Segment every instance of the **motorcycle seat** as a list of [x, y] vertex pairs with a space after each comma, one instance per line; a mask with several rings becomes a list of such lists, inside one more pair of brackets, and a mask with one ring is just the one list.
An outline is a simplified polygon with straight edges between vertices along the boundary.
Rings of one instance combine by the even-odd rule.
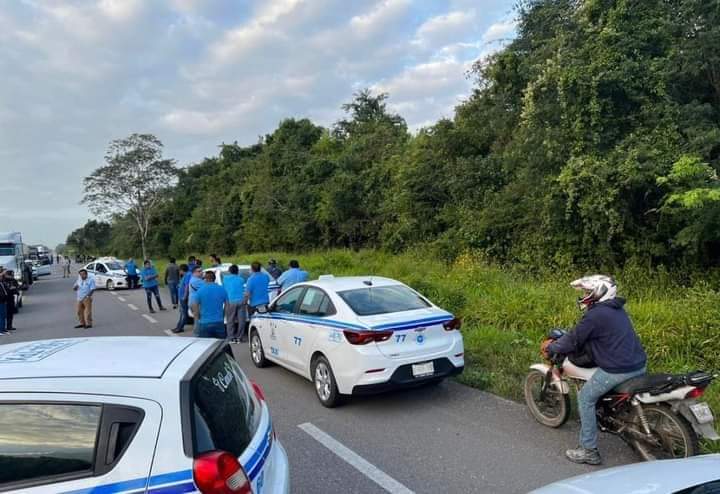
[[613, 393], [634, 394], [649, 392], [653, 393], [654, 391], [658, 393], [667, 392], [675, 387], [679, 384], [677, 375], [661, 373], [662, 374], [647, 374], [632, 378], [620, 384], [613, 389]]

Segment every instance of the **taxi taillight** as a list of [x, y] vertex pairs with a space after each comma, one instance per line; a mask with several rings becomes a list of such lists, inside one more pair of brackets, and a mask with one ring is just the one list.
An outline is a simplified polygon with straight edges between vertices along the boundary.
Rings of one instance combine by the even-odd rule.
[[254, 380], [250, 380], [252, 387], [257, 399], [262, 402], [266, 401], [265, 397], [264, 392], [261, 386], [257, 384]]
[[381, 342], [390, 339], [393, 333], [392, 331], [364, 331], [344, 330], [344, 334], [348, 342], [354, 345], [364, 345], [374, 341], [377, 342]]
[[212, 451], [198, 456], [193, 463], [193, 479], [201, 494], [252, 494], [251, 483], [242, 467], [235, 456], [230, 453], [222, 451]]
[[456, 317], [451, 320], [444, 323], [443, 324], [444, 329], [447, 331], [460, 330], [462, 323], [460, 319]]

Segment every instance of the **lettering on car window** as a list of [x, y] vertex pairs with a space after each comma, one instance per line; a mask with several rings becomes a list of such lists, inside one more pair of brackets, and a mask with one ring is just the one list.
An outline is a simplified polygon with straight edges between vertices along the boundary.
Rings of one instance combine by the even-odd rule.
[[223, 366], [224, 371], [218, 371], [217, 376], [212, 378], [213, 384], [224, 393], [230, 386], [233, 380], [234, 376], [232, 369], [226, 361]]

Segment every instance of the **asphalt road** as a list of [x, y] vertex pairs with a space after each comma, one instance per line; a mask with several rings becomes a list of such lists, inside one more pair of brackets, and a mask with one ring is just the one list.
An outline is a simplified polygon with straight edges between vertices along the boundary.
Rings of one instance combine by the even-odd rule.
[[[235, 355], [246, 373], [263, 387], [272, 413], [276, 431], [289, 455], [293, 492], [318, 494], [403, 492], [430, 493], [523, 493], [556, 480], [591, 471], [591, 467], [573, 465], [563, 458], [564, 449], [576, 446], [578, 424], [573, 422], [558, 430], [545, 429], [533, 420], [525, 406], [450, 381], [435, 387], [354, 399], [340, 408], [326, 409], [319, 404], [309, 381], [279, 367], [257, 369], [252, 365], [246, 345], [235, 345]], [[178, 312], [171, 310], [150, 315], [147, 310], [143, 291], [97, 291], [94, 300], [94, 327], [89, 330], [72, 329], [76, 323], [72, 279], [63, 279], [55, 269], [53, 274], [42, 278], [26, 292], [25, 305], [15, 319], [18, 332], [0, 340], [0, 344], [49, 338], [84, 336], [151, 335], [173, 337], [167, 330], [175, 325]], [[615, 438], [602, 435], [600, 443], [607, 467], [637, 461], [632, 452]], [[169, 307], [168, 291], [161, 289], [163, 298]]]

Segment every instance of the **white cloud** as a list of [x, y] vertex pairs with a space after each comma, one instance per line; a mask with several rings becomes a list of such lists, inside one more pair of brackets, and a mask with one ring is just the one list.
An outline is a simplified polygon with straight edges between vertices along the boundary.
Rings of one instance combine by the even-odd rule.
[[406, 11], [410, 5], [410, 0], [382, 0], [370, 12], [352, 17], [350, 21], [350, 28], [357, 34], [364, 38], [370, 37], [385, 29], [394, 22], [400, 19]]
[[476, 15], [475, 10], [470, 10], [466, 11], [456, 11], [441, 15], [431, 18], [425, 22], [418, 28], [414, 42], [415, 43], [422, 46], [442, 46], [466, 37], [469, 31], [474, 31], [476, 24]]
[[510, 37], [514, 32], [517, 26], [517, 23], [515, 19], [508, 19], [492, 24], [485, 32], [482, 37], [482, 40], [487, 43], [504, 40]]

